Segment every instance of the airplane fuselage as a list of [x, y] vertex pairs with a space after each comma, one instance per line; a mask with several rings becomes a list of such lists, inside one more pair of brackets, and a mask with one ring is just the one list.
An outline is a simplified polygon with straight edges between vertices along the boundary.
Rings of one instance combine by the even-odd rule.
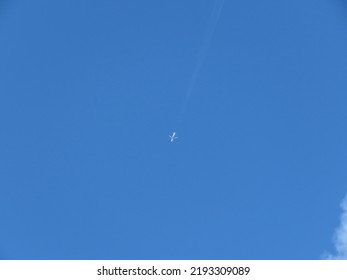
[[174, 136], [176, 135], [176, 131], [175, 133], [174, 131], [172, 135], [169, 135], [170, 139], [171, 143], [172, 142], [179, 137]]

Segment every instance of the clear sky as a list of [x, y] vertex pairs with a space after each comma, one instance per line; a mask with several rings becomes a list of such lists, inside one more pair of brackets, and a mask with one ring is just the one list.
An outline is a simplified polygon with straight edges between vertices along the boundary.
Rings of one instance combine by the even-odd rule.
[[[214, 0], [148, 0], [119, 1], [65, 0], [56, 1], [34, 0], [7, 0], [0, 3], [0, 258], [5, 259], [320, 259], [325, 254], [347, 254], [346, 246], [336, 253], [333, 240], [335, 229], [343, 227], [341, 203], [347, 191], [347, 32], [347, 5], [343, 0], [240, 1], [226, 0], [214, 26], [213, 18]], [[175, 130], [179, 138], [171, 144], [169, 136]]]

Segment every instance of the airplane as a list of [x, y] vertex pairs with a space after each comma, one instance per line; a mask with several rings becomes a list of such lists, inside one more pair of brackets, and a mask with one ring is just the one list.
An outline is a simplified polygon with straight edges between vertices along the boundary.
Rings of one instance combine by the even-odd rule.
[[170, 134], [169, 136], [171, 140], [171, 142], [172, 142], [179, 137], [175, 136], [176, 134], [176, 132], [173, 132], [171, 136]]

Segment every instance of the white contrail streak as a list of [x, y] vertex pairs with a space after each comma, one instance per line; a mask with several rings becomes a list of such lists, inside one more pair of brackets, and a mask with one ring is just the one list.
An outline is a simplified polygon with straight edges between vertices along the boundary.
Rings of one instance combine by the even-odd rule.
[[224, 0], [216, 0], [214, 7], [209, 20], [208, 25], [204, 39], [200, 50], [197, 57], [197, 61], [188, 87], [186, 92], [185, 97], [180, 114], [179, 120], [181, 120], [190, 99], [196, 83], [197, 79], [205, 58], [211, 40], [217, 24], [224, 4]]
[[327, 259], [334, 259], [347, 260], [347, 194], [346, 196], [341, 204], [342, 212], [342, 214], [340, 220], [340, 224], [336, 230], [335, 233], [334, 239], [334, 243], [336, 251], [335, 255], [328, 254]]

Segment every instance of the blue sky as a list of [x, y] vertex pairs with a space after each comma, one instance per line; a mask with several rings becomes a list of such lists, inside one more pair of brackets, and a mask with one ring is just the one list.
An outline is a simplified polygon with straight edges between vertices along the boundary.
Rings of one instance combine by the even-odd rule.
[[[5, 259], [319, 259], [328, 254], [330, 258], [347, 256], [347, 219], [340, 205], [347, 191], [346, 71], [347, 59], [347, 4], [340, 0], [244, 1], [226, 0], [213, 33], [206, 42], [212, 24], [210, 19], [216, 0], [195, 1], [81, 1], [7, 0], [0, 2], [0, 258]], [[177, 131], [179, 139], [171, 144], [168, 134]], [[188, 91], [196, 70], [197, 74], [193, 89]], [[336, 243], [343, 245], [337, 253]]]

